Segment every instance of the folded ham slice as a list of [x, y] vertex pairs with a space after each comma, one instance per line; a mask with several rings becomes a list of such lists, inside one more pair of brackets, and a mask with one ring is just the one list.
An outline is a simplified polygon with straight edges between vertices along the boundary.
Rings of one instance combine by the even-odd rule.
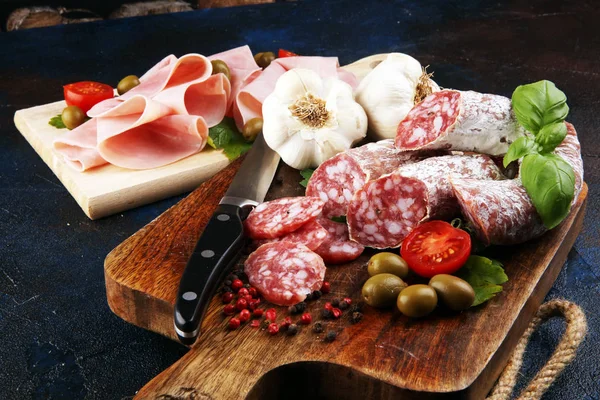
[[166, 165], [198, 152], [206, 145], [208, 134], [208, 126], [203, 117], [187, 115], [173, 115], [170, 107], [141, 95], [132, 97], [113, 108], [99, 115], [67, 134], [54, 140], [54, 148], [62, 154], [69, 164], [80, 172], [107, 162], [120, 167], [132, 169], [147, 169]]

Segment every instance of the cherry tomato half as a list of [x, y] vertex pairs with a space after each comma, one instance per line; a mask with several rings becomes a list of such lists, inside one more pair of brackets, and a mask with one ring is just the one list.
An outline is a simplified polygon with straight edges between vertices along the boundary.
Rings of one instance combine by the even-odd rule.
[[401, 255], [415, 273], [423, 277], [430, 278], [438, 274], [452, 274], [465, 264], [471, 252], [471, 239], [469, 234], [463, 230], [452, 227], [449, 223], [442, 221], [431, 221], [420, 225], [407, 236], [401, 245]]
[[64, 96], [68, 106], [77, 106], [85, 113], [95, 105], [104, 100], [114, 97], [114, 93], [113, 88], [109, 85], [91, 81], [81, 81], [83, 82], [72, 83], [64, 86]]
[[281, 49], [279, 49], [278, 54], [278, 58], [293, 57], [298, 56], [298, 54], [292, 52], [287, 50]]

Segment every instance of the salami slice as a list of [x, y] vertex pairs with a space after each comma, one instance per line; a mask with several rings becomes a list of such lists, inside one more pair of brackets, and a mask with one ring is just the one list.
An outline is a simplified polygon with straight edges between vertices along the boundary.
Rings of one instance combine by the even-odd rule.
[[402, 153], [395, 148], [392, 140], [384, 140], [358, 147], [339, 154], [321, 164], [315, 171], [309, 180], [305, 195], [317, 197], [324, 201], [323, 216], [329, 217], [346, 215], [347, 206], [356, 191], [363, 187], [365, 183], [393, 171], [402, 165], [417, 161], [424, 157], [420, 154], [409, 152]]
[[360, 256], [364, 250], [364, 246], [349, 239], [347, 224], [333, 221], [327, 218], [318, 218], [319, 223], [329, 232], [326, 240], [314, 251], [321, 256], [326, 263], [333, 264], [338, 264], [352, 261]]
[[315, 250], [324, 242], [328, 235], [328, 231], [318, 222], [315, 220], [311, 220], [295, 231], [275, 239], [254, 240], [254, 245], [257, 249], [262, 244], [281, 241], [286, 241], [303, 244], [311, 250]]
[[[453, 190], [459, 202], [463, 215], [474, 229], [479, 239], [485, 244], [508, 245], [522, 243], [542, 235], [547, 230], [537, 212], [519, 179], [496, 182], [490, 182], [465, 179], [452, 179]], [[564, 158], [573, 168], [575, 175], [575, 193], [573, 204], [577, 200], [583, 184], [583, 165], [579, 143], [576, 132], [572, 124], [566, 122], [568, 134], [562, 143], [556, 148], [555, 153]]]
[[300, 196], [283, 198], [263, 203], [252, 210], [245, 221], [245, 229], [247, 236], [253, 239], [273, 239], [295, 231], [303, 225], [318, 216], [323, 208], [324, 202], [317, 198], [311, 197]]
[[322, 258], [302, 244], [281, 241], [273, 243], [268, 243], [261, 246], [249, 256], [244, 265], [245, 272], [251, 285], [255, 287], [267, 301], [279, 305], [286, 306], [296, 304], [304, 300], [306, 296], [322, 286], [326, 268]]
[[483, 155], [454, 155], [430, 158], [417, 163], [401, 167], [396, 171], [368, 183], [356, 193], [349, 205], [347, 217], [350, 238], [363, 245], [380, 249], [398, 247], [406, 236], [420, 223], [430, 219], [447, 219], [458, 213], [460, 209], [453, 192], [449, 177], [497, 180], [505, 178], [491, 158]]
[[395, 146], [400, 150], [444, 149], [448, 150], [471, 151], [484, 154], [497, 155], [505, 154], [511, 143], [519, 137], [525, 135], [525, 131], [518, 123], [512, 109], [510, 99], [502, 96], [471, 91], [443, 90], [429, 96], [422, 102], [415, 106], [399, 124], [395, 141]]

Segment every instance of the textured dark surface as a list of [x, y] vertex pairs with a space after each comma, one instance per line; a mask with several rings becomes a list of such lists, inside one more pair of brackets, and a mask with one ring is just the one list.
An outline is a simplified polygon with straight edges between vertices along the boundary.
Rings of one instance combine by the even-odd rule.
[[[208, 54], [247, 43], [256, 51], [284, 47], [302, 54], [339, 55], [342, 65], [371, 54], [394, 51], [407, 52], [435, 71], [435, 79], [443, 86], [509, 95], [516, 85], [545, 78], [553, 81], [568, 94], [571, 111], [569, 119], [576, 126], [582, 141], [586, 178], [590, 191], [585, 226], [548, 298], [564, 297], [583, 306], [591, 329], [576, 358], [543, 399], [600, 399], [600, 270], [597, 263], [600, 258], [600, 144], [597, 139], [600, 80], [600, 13], [595, 2], [513, 1], [508, 5], [479, 1], [360, 1], [318, 1], [223, 9], [41, 29], [0, 34], [0, 304], [0, 398], [119, 399], [130, 395], [186, 352], [182, 346], [129, 325], [112, 314], [106, 304], [102, 263], [107, 252], [181, 198], [174, 198], [98, 221], [89, 221], [70, 196], [15, 128], [11, 120], [16, 110], [60, 99], [62, 83], [90, 79], [116, 84], [121, 77], [133, 73], [140, 74], [170, 52], [179, 55], [189, 52]], [[563, 332], [562, 322], [552, 321], [535, 333], [527, 352], [521, 385], [532, 377], [549, 356]]]

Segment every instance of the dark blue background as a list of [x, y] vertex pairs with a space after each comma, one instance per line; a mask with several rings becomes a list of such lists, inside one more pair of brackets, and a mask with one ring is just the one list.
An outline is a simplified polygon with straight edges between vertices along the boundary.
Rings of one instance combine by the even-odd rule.
[[[97, 221], [89, 221], [65, 189], [15, 128], [12, 119], [16, 110], [61, 99], [61, 84], [90, 79], [115, 84], [126, 74], [140, 74], [169, 53], [199, 52], [207, 55], [246, 43], [256, 52], [284, 48], [310, 55], [338, 55], [342, 65], [371, 54], [394, 51], [410, 53], [435, 72], [435, 80], [443, 86], [509, 95], [518, 84], [547, 78], [568, 94], [571, 111], [569, 119], [577, 127], [583, 147], [586, 178], [590, 191], [584, 228], [548, 298], [564, 297], [582, 306], [588, 318], [589, 333], [575, 360], [551, 388], [545, 399], [600, 399], [600, 323], [599, 216], [600, 145], [597, 140], [600, 82], [600, 13], [593, 1], [568, 2], [550, 1], [499, 3], [468, 0], [460, 2], [432, 1], [312, 1], [205, 11], [68, 26], [0, 34], [0, 290], [0, 398], [119, 399], [130, 395], [186, 352], [182, 345], [130, 325], [113, 315], [106, 304], [102, 261], [110, 250], [183, 197], [174, 198]], [[532, 338], [519, 386], [530, 380], [551, 353], [565, 328], [557, 319], [543, 326]]]

